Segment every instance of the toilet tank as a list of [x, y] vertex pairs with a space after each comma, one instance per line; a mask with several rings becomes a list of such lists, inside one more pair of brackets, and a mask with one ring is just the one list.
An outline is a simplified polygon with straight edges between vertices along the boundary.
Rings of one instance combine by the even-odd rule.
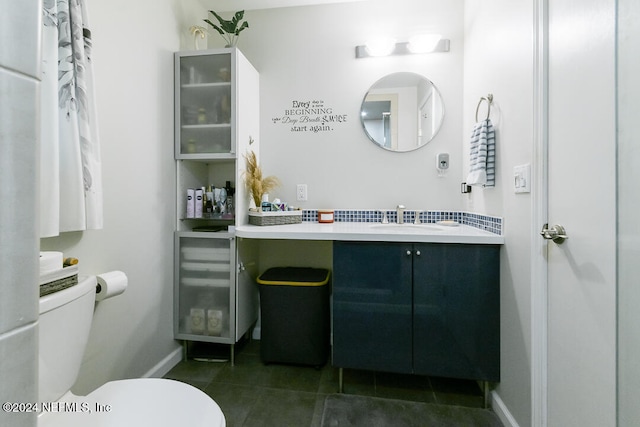
[[96, 276], [79, 277], [78, 284], [58, 292], [41, 297], [39, 301], [39, 350], [39, 402], [45, 402], [56, 401], [71, 389], [77, 378], [90, 332], [94, 308], [96, 281]]

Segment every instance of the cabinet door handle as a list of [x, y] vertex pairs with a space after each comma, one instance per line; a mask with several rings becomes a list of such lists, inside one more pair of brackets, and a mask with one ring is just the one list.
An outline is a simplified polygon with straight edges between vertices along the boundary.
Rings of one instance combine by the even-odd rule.
[[418, 249], [418, 251], [416, 251], [416, 255], [419, 256], [421, 255], [421, 253]]
[[407, 256], [411, 256], [411, 251], [409, 250], [407, 250], [406, 253]]

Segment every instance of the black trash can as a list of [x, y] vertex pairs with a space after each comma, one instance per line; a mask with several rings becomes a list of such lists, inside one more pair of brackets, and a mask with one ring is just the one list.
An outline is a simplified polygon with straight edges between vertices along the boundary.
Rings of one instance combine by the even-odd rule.
[[292, 267], [276, 267], [265, 271], [257, 280], [259, 285], [261, 316], [261, 358], [264, 363], [284, 363], [319, 366], [325, 365], [329, 354], [330, 341], [330, 286], [329, 281], [330, 273], [327, 269]]

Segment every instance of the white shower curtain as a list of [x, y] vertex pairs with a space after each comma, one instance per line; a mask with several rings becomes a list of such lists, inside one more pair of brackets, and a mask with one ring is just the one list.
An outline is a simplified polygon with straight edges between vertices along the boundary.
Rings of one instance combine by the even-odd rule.
[[43, 76], [41, 86], [41, 174], [40, 178], [41, 210], [41, 237], [55, 236], [62, 232], [102, 228], [103, 221], [101, 165], [91, 62], [91, 35], [88, 27], [85, 0], [43, 0]]

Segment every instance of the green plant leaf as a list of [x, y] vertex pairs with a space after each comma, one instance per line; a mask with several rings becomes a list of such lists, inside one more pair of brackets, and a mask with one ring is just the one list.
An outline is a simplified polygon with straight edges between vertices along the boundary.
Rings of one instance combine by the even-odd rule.
[[245, 21], [240, 28], [236, 30], [235, 34], [238, 35], [239, 35], [240, 32], [246, 28], [250, 27], [249, 26], [248, 22]]
[[236, 30], [237, 26], [237, 23], [227, 23], [226, 25], [226, 29], [224, 26], [223, 28], [230, 34], [234, 34]]
[[219, 27], [213, 23], [213, 22], [208, 19], [204, 19], [204, 21], [213, 27], [219, 34], [224, 35], [224, 31]]
[[225, 22], [229, 22], [225, 20], [219, 15], [214, 11], [212, 11], [210, 10], [209, 12], [214, 15], [220, 24], [222, 26]]

